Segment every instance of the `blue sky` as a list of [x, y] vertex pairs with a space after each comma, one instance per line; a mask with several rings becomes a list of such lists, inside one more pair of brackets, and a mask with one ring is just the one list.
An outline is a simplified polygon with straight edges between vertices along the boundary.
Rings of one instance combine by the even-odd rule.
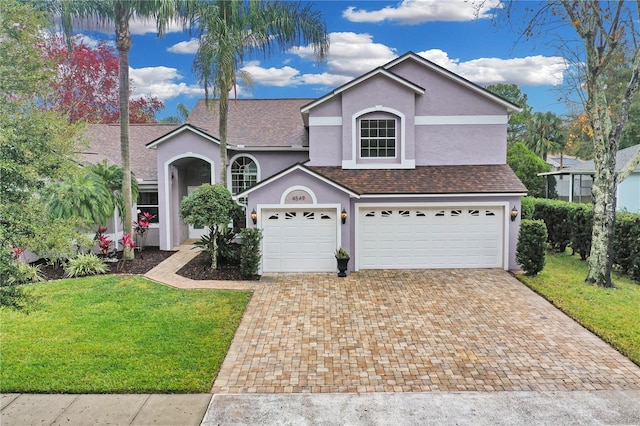
[[[315, 1], [314, 8], [323, 12], [330, 35], [330, 51], [326, 62], [317, 64], [308, 46], [300, 46], [266, 60], [260, 57], [247, 59], [243, 69], [252, 75], [254, 88], [239, 87], [239, 98], [316, 98], [362, 74], [408, 51], [412, 51], [482, 86], [499, 83], [515, 83], [529, 98], [529, 104], [537, 111], [552, 111], [559, 114], [566, 112], [559, 89], [567, 82], [568, 63], [546, 38], [540, 36], [530, 40], [522, 38], [516, 28], [530, 16], [527, 7], [535, 7], [536, 3], [515, 0], [510, 21], [492, 19], [493, 11], [504, 6], [498, 0], [405, 0], [401, 1]], [[205, 94], [192, 73], [192, 64], [198, 43], [177, 24], [160, 40], [156, 37], [153, 22], [132, 22], [133, 45], [130, 54], [130, 74], [137, 94], [150, 94], [164, 100], [166, 108], [159, 116], [175, 115], [177, 103], [182, 102], [190, 108]], [[89, 43], [99, 39], [114, 40], [112, 34], [86, 33], [82, 34]], [[569, 27], [555, 40], [576, 38]], [[476, 13], [476, 4], [483, 7]]]

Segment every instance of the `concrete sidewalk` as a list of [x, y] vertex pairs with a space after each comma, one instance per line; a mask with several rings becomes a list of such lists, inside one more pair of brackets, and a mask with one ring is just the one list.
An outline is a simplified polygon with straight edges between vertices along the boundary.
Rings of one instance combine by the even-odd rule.
[[178, 426], [201, 425], [345, 425], [364, 426], [387, 425], [570, 425], [640, 425], [640, 391], [620, 391], [508, 392], [469, 392], [330, 394], [284, 394], [220, 395], [200, 394], [178, 395], [78, 395], [11, 394], [1, 396], [0, 424], [9, 426], [38, 425], [157, 425]]
[[1, 398], [0, 424], [4, 426], [44, 425], [154, 425], [181, 426], [200, 425], [213, 395], [209, 394], [149, 395], [113, 394], [85, 395], [55, 394], [2, 394]]

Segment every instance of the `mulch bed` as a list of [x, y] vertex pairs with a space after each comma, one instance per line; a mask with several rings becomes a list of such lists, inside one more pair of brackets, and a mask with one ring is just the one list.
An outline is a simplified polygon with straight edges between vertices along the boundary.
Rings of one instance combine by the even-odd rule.
[[[121, 263], [120, 262], [108, 263], [111, 274], [144, 274], [156, 266], [171, 255], [176, 251], [165, 251], [161, 250], [157, 247], [145, 247], [144, 250], [135, 252], [135, 260]], [[56, 266], [46, 264], [46, 260], [40, 260], [39, 262], [42, 266], [41, 272], [46, 280], [52, 280], [64, 278], [64, 269], [60, 266]], [[118, 256], [121, 257], [121, 252]]]
[[216, 269], [212, 271], [210, 256], [205, 251], [201, 253], [175, 273], [181, 276], [195, 280], [259, 280], [261, 276], [257, 275], [250, 279], [245, 278], [241, 275], [239, 266], [235, 263], [228, 261], [219, 261]]

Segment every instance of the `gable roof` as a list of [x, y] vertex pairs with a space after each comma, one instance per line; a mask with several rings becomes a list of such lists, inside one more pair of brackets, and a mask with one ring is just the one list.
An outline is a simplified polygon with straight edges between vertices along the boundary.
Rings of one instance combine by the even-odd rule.
[[212, 142], [219, 144], [220, 141], [203, 131], [187, 123], [186, 123], [155, 139], [147, 143], [146, 147], [150, 149], [156, 149], [157, 145], [167, 140], [184, 132], [192, 132]]
[[450, 71], [445, 68], [434, 63], [422, 57], [411, 51], [410, 51], [382, 66], [386, 69], [390, 69], [403, 62], [408, 60], [412, 60], [453, 81], [464, 86], [469, 89], [505, 107], [509, 113], [514, 113], [522, 111], [522, 108], [515, 104], [468, 80], [457, 74]]
[[[563, 168], [562, 170], [541, 173], [537, 174], [541, 176], [548, 175], [577, 175], [582, 174], [591, 175], [595, 173], [595, 165], [594, 160], [588, 160], [572, 166]], [[640, 151], [640, 144], [617, 151], [615, 171], [618, 172]], [[633, 172], [640, 172], [640, 164], [637, 164]]]
[[[137, 179], [142, 179], [146, 181], [157, 181], [156, 151], [146, 149], [146, 144], [162, 136], [176, 128], [176, 124], [129, 124], [129, 135], [131, 167]], [[88, 163], [95, 163], [106, 160], [108, 164], [122, 165], [120, 147], [120, 124], [89, 124], [80, 136], [82, 141], [87, 141], [89, 146], [80, 145], [78, 152], [82, 161]]]
[[527, 189], [507, 164], [502, 165], [466, 165], [444, 166], [419, 166], [414, 169], [345, 169], [338, 167], [318, 167], [310, 166], [309, 169], [362, 196], [367, 195], [442, 194], [467, 194], [526, 193]]
[[[308, 134], [300, 115], [300, 108], [313, 100], [306, 98], [297, 99], [245, 99], [229, 100], [228, 111], [227, 144], [242, 147], [308, 147]], [[214, 138], [219, 140], [219, 115], [218, 100], [214, 99], [209, 101], [208, 108], [205, 100], [199, 100], [190, 114], [186, 123], [203, 131]]]
[[310, 109], [330, 99], [344, 91], [374, 76], [381, 74], [398, 82], [410, 88], [418, 93], [423, 94], [425, 89], [392, 72], [391, 69], [397, 65], [408, 60], [412, 60], [433, 71], [501, 105], [507, 109], [508, 113], [513, 113], [523, 111], [519, 106], [456, 74], [410, 51], [380, 67], [373, 70], [341, 86], [324, 96], [302, 107], [301, 110], [302, 114], [308, 113]]
[[366, 80], [370, 79], [376, 76], [383, 76], [392, 80], [421, 95], [425, 93], [425, 89], [411, 82], [403, 77], [397, 75], [387, 70], [383, 67], [379, 67], [335, 89], [331, 92], [318, 99], [317, 99], [301, 108], [302, 113], [308, 113], [310, 109], [355, 86]]

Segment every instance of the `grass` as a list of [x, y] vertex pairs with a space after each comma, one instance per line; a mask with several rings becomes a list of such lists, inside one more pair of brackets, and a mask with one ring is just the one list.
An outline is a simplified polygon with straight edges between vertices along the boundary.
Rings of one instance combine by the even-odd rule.
[[571, 256], [567, 253], [555, 254], [548, 253], [544, 270], [535, 277], [517, 276], [521, 281], [540, 294], [568, 315], [607, 342], [635, 363], [640, 365], [640, 285], [626, 277], [614, 276], [615, 289], [606, 289], [583, 283], [587, 273], [587, 263], [579, 260], [578, 256]]
[[37, 306], [28, 314], [0, 308], [0, 392], [65, 393], [183, 393], [209, 392], [250, 298], [249, 292], [205, 290], [180, 290], [157, 284], [140, 277], [99, 276], [55, 281], [30, 286], [29, 291], [38, 298]]

